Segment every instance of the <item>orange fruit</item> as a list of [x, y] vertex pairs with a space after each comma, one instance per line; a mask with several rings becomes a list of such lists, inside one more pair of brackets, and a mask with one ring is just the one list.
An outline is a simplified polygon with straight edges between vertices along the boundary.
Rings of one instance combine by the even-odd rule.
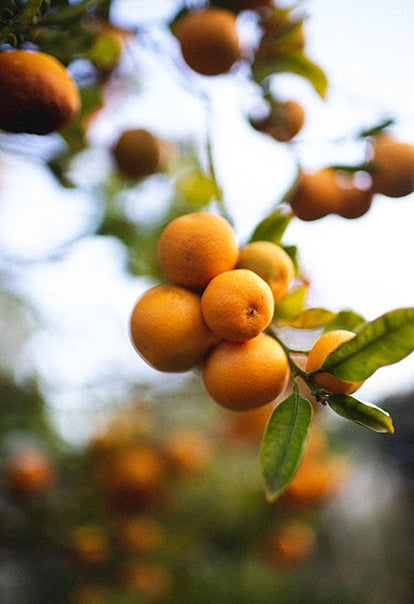
[[414, 191], [414, 145], [407, 143], [398, 141], [385, 134], [381, 134], [373, 138], [372, 145], [373, 151], [371, 176], [372, 178], [372, 188], [375, 193], [379, 193], [389, 197], [397, 198], [406, 196]]
[[316, 536], [315, 531], [311, 525], [299, 519], [286, 520], [283, 525], [271, 534], [266, 543], [265, 549], [268, 561], [272, 562], [285, 567], [294, 567], [303, 564], [311, 558], [315, 551], [316, 545]]
[[117, 540], [122, 549], [131, 553], [151, 553], [160, 549], [165, 544], [165, 537], [163, 528], [157, 520], [149, 516], [141, 516], [126, 517], [121, 519], [117, 527]]
[[119, 511], [136, 511], [163, 499], [164, 488], [167, 478], [165, 461], [162, 455], [154, 448], [145, 444], [137, 444], [119, 448], [110, 459], [99, 465], [96, 470], [96, 476], [98, 483], [106, 498], [113, 508]]
[[368, 212], [372, 204], [374, 193], [371, 187], [367, 188], [360, 188], [355, 185], [353, 176], [343, 175], [339, 178], [340, 194], [340, 202], [338, 207], [336, 213], [341, 216], [348, 219], [355, 219], [360, 217]]
[[8, 461], [6, 465], [6, 479], [8, 487], [14, 492], [21, 495], [33, 495], [46, 492], [53, 484], [56, 477], [54, 464], [48, 454], [39, 449], [25, 449], [14, 454]]
[[251, 123], [255, 129], [265, 133], [280, 142], [287, 142], [294, 138], [299, 133], [303, 126], [305, 121], [305, 112], [302, 105], [293, 100], [289, 100], [274, 105], [270, 114], [261, 119], [251, 119]]
[[10, 132], [19, 133], [23, 132], [43, 135], [51, 132], [60, 130], [69, 124], [78, 114], [80, 107], [80, 97], [78, 87], [66, 67], [54, 57], [45, 53], [22, 50], [9, 50], [0, 53], [0, 129]]
[[235, 269], [218, 274], [209, 282], [201, 297], [201, 306], [204, 319], [210, 330], [220, 338], [240, 342], [256, 337], [269, 325], [273, 317], [274, 305], [273, 294], [268, 284], [253, 271], [246, 269]]
[[142, 128], [124, 130], [117, 140], [112, 150], [112, 155], [121, 174], [127, 178], [132, 179], [138, 179], [155, 173], [161, 170], [161, 144], [158, 138], [154, 134], [147, 130]]
[[212, 444], [209, 438], [199, 430], [191, 429], [177, 429], [165, 437], [165, 453], [173, 469], [179, 472], [186, 473], [197, 473], [206, 469], [212, 459], [213, 453], [213, 449]]
[[275, 304], [287, 293], [295, 272], [294, 266], [290, 257], [282, 247], [269, 241], [255, 241], [248, 244], [241, 249], [236, 267], [251, 270], [261, 277], [269, 286], [272, 292]]
[[[327, 356], [336, 349], [343, 343], [355, 337], [355, 333], [345, 330], [333, 330], [320, 336], [313, 345], [308, 355], [306, 365], [306, 371], [309, 372], [319, 369]], [[326, 372], [313, 374], [312, 380], [316, 387], [322, 388], [332, 393], [352, 394], [361, 386], [363, 382], [354, 383], [346, 382]]]
[[153, 287], [146, 291], [138, 300], [133, 309], [130, 319], [130, 334], [133, 346], [146, 362], [160, 371], [169, 372], [182, 372], [190, 369], [201, 362], [212, 345], [219, 340], [207, 327], [202, 314], [200, 296], [196, 293], [179, 286], [166, 284], [161, 284]]
[[258, 445], [263, 435], [265, 427], [274, 407], [272, 403], [240, 413], [229, 413], [229, 416], [224, 418], [224, 436], [226, 444], [238, 445], [244, 447], [249, 444], [254, 445]]
[[163, 602], [170, 592], [172, 587], [172, 577], [169, 571], [159, 563], [150, 561], [131, 561], [121, 570], [120, 577], [120, 582], [124, 588], [139, 598], [139, 602]]
[[103, 564], [110, 558], [110, 547], [106, 535], [101, 527], [94, 525], [82, 525], [73, 530], [70, 536], [70, 551], [76, 562], [83, 565], [92, 566]]
[[336, 213], [341, 204], [341, 197], [334, 169], [325, 168], [314, 172], [306, 172], [302, 171], [299, 175], [296, 183], [288, 199], [294, 214], [300, 219], [304, 221], [310, 221], [317, 220], [331, 213]]
[[243, 342], [221, 341], [211, 352], [207, 358], [203, 370], [203, 382], [208, 393], [214, 401], [227, 408], [237, 411], [244, 411], [262, 406], [272, 401], [284, 390], [289, 374], [289, 367], [286, 355], [279, 343], [267, 334], [262, 333], [253, 339]]
[[197, 290], [204, 289], [212, 278], [220, 273], [234, 268], [238, 258], [239, 249], [235, 233], [231, 225], [223, 216], [205, 211], [183, 215], [171, 221], [165, 228], [160, 237], [158, 245], [158, 257], [160, 266], [167, 279], [173, 283]]
[[236, 16], [230, 11], [219, 8], [207, 7], [189, 11], [182, 16], [177, 24], [176, 36], [180, 44], [181, 51], [184, 61], [197, 73], [208, 76], [214, 76], [226, 73], [240, 57], [240, 47], [239, 38], [236, 26]]

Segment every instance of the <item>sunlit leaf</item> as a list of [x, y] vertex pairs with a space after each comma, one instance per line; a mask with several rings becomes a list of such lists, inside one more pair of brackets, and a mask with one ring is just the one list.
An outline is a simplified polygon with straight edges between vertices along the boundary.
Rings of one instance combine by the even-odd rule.
[[214, 180], [197, 168], [190, 168], [178, 176], [176, 183], [176, 190], [184, 199], [188, 205], [195, 207], [193, 208], [201, 209], [208, 205], [212, 199], [218, 195], [218, 189]]
[[291, 215], [287, 213], [278, 207], [260, 222], [256, 227], [249, 241], [260, 241], [264, 240], [279, 244], [281, 241], [284, 233], [291, 220]]
[[386, 432], [393, 433], [394, 429], [391, 417], [388, 412], [373, 404], [362, 402], [348, 395], [342, 394], [337, 394], [329, 397], [328, 402], [329, 406], [339, 415], [347, 419], [357, 423], [376, 432]]
[[364, 318], [360, 315], [351, 310], [344, 310], [333, 315], [332, 319], [326, 324], [324, 331], [327, 332], [333, 330], [341, 329], [355, 332], [366, 322]]
[[300, 314], [303, 312], [307, 291], [306, 287], [302, 286], [285, 295], [275, 306], [275, 310], [274, 315], [276, 320], [289, 321], [296, 318]]
[[318, 94], [323, 98], [325, 97], [328, 85], [327, 77], [322, 69], [301, 52], [291, 52], [277, 55], [267, 58], [257, 58], [252, 65], [252, 70], [253, 76], [256, 81], [261, 82], [272, 75], [279, 73], [293, 73], [302, 77], [308, 80]]
[[296, 387], [294, 392], [286, 399], [275, 407], [267, 424], [260, 447], [260, 462], [267, 498], [271, 501], [275, 500], [288, 485], [293, 478], [303, 457], [309, 437], [313, 413], [311, 403], [299, 395]]
[[339, 378], [349, 382], [363, 381], [372, 375], [380, 367], [398, 362], [414, 351], [414, 308], [404, 308], [391, 311], [364, 325], [359, 332], [356, 337], [346, 342], [328, 356], [322, 365], [321, 369], [325, 370]]
[[322, 308], [310, 308], [305, 310], [294, 318], [294, 319], [288, 322], [289, 326], [298, 329], [316, 329], [324, 326], [335, 317], [335, 313], [329, 310]]

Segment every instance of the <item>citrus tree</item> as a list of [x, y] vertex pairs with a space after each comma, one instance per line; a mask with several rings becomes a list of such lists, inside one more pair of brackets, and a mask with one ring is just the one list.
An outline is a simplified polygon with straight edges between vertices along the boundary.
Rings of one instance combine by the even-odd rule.
[[[112, 166], [101, 174], [93, 193], [100, 209], [88, 235], [116, 237], [126, 248], [129, 273], [156, 281], [131, 310], [130, 334], [134, 347], [149, 364], [162, 372], [200, 371], [207, 392], [217, 404], [242, 412], [277, 401], [265, 429], [260, 451], [260, 461], [267, 498], [275, 501], [294, 478], [304, 455], [312, 428], [314, 408], [320, 406], [376, 432], [394, 432], [390, 414], [371, 402], [362, 402], [353, 393], [381, 367], [400, 361], [414, 350], [414, 308], [399, 308], [367, 322], [356, 310], [309, 307], [307, 300], [308, 283], [301, 270], [300, 246], [285, 244], [285, 234], [293, 221], [313, 222], [333, 214], [352, 221], [368, 213], [377, 196], [404, 197], [414, 192], [414, 146], [393, 137], [393, 119], [367, 127], [356, 136], [363, 153], [362, 160], [350, 165], [333, 162], [314, 172], [299, 163], [292, 182], [271, 210], [252, 226], [248, 240], [240, 241], [218, 175], [221, 169], [215, 153], [210, 122], [214, 111], [213, 92], [217, 79], [223, 78], [255, 101], [242, 114], [247, 126], [290, 151], [307, 118], [300, 99], [285, 99], [277, 92], [279, 74], [293, 74], [307, 82], [317, 96], [324, 100], [330, 85], [322, 68], [308, 54], [304, 23], [308, 17], [301, 3], [286, 7], [270, 1], [243, 1], [177, 2], [168, 15], [124, 29], [111, 22], [111, 0], [95, 0], [11, 0], [2, 5], [0, 19], [0, 125], [5, 143], [24, 135], [55, 136], [58, 143], [44, 162], [63, 188], [79, 187], [74, 167], [94, 145], [88, 133], [95, 119], [120, 97], [139, 93], [134, 73], [141, 51], [149, 53], [173, 81], [200, 100], [208, 124], [203, 133], [173, 141], [143, 127], [126, 129], [107, 151]], [[154, 218], [130, 213], [126, 195], [142, 190], [155, 177], [161, 177], [169, 194]], [[303, 346], [295, 344], [302, 336]]]

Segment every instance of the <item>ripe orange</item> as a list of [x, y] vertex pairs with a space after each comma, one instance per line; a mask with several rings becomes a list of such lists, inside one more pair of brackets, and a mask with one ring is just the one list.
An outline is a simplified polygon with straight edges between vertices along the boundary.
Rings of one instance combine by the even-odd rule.
[[75, 118], [80, 108], [80, 97], [78, 88], [74, 80], [66, 68], [54, 57], [45, 53], [22, 50], [9, 50], [0, 53], [0, 129], [10, 132], [19, 133], [23, 132], [43, 135], [51, 132], [60, 130], [66, 126]]
[[130, 561], [125, 567], [121, 569], [120, 578], [121, 585], [132, 595], [136, 597], [138, 602], [152, 603], [165, 601], [172, 587], [172, 577], [169, 571], [163, 566], [156, 562], [140, 560]]
[[114, 450], [113, 455], [103, 463], [98, 464], [96, 471], [96, 476], [98, 484], [111, 507], [117, 511], [140, 511], [149, 505], [156, 504], [163, 499], [164, 490], [167, 478], [166, 467], [164, 459], [157, 449], [145, 444], [131, 445]]
[[203, 381], [206, 389], [211, 398], [219, 404], [235, 411], [244, 411], [262, 406], [272, 401], [284, 390], [289, 374], [289, 367], [286, 355], [279, 343], [266, 334], [262, 333], [253, 339], [243, 342], [222, 341], [211, 352], [206, 360], [203, 371]]
[[240, 342], [254, 338], [269, 325], [273, 317], [274, 303], [272, 292], [268, 284], [253, 271], [246, 269], [236, 269], [221, 273], [209, 282], [201, 298], [201, 306], [204, 319], [210, 330], [220, 338]]
[[142, 128], [124, 130], [117, 140], [112, 150], [112, 155], [121, 174], [127, 178], [132, 179], [138, 179], [155, 173], [161, 170], [161, 147], [159, 139], [151, 132]]
[[266, 543], [265, 548], [268, 561], [284, 567], [294, 567], [303, 564], [310, 559], [314, 552], [316, 547], [316, 536], [315, 531], [311, 525], [299, 519], [292, 519], [286, 521], [281, 527], [271, 534]]
[[341, 216], [348, 219], [355, 219], [360, 217], [368, 212], [372, 204], [374, 193], [371, 188], [358, 188], [353, 182], [353, 178], [345, 178], [340, 189], [341, 200], [337, 209], [336, 213]]
[[158, 245], [158, 257], [160, 266], [167, 279], [173, 283], [197, 290], [204, 289], [212, 278], [220, 273], [234, 268], [238, 258], [239, 249], [234, 230], [228, 221], [220, 215], [205, 211], [187, 214], [172, 220], [166, 227], [160, 237]]
[[136, 516], [129, 516], [121, 518], [117, 526], [117, 532], [116, 537], [119, 544], [122, 549], [130, 553], [135, 553], [146, 554], [154, 552], [160, 549], [165, 544], [165, 537], [163, 528], [159, 521], [147, 515], [140, 515]]
[[55, 480], [55, 468], [52, 460], [47, 453], [39, 449], [25, 449], [11, 456], [6, 465], [6, 482], [11, 491], [21, 495], [32, 495], [44, 493], [51, 487]]
[[218, 8], [207, 7], [190, 11], [183, 15], [177, 25], [176, 36], [180, 44], [183, 60], [197, 73], [208, 76], [214, 76], [226, 73], [240, 57], [240, 49], [239, 38], [236, 26], [236, 16], [229, 10]]
[[146, 291], [138, 300], [132, 312], [130, 319], [130, 334], [133, 346], [146, 362], [160, 371], [171, 372], [179, 372], [186, 371], [201, 362], [210, 348], [218, 339], [208, 328], [202, 316], [200, 296], [194, 292], [175, 285], [162, 284], [153, 287]]
[[303, 126], [305, 121], [305, 112], [301, 104], [293, 100], [289, 100], [284, 102], [279, 103], [273, 107], [271, 113], [262, 119], [256, 120], [252, 119], [251, 122], [254, 128], [265, 133], [280, 142], [287, 142], [293, 139], [299, 133]]
[[329, 168], [325, 168], [314, 172], [301, 172], [288, 200], [291, 206], [293, 213], [300, 219], [304, 221], [310, 221], [317, 220], [331, 213], [336, 213], [341, 204], [341, 196], [336, 178], [335, 171]]
[[80, 525], [72, 531], [69, 540], [69, 544], [70, 552], [78, 564], [94, 566], [106, 563], [110, 556], [110, 547], [106, 536], [102, 528], [96, 525]]
[[[306, 371], [313, 371], [319, 369], [326, 357], [343, 343], [355, 337], [355, 333], [345, 330], [333, 330], [320, 336], [313, 345], [308, 356], [306, 366]], [[326, 372], [313, 374], [312, 381], [317, 387], [322, 388], [332, 393], [350, 394], [356, 391], [362, 384], [362, 382], [354, 383], [348, 383]]]
[[251, 270], [261, 277], [269, 285], [273, 295], [275, 304], [287, 293], [295, 272], [294, 266], [290, 257], [282, 247], [269, 241], [254, 241], [243, 247], [240, 251], [239, 257], [236, 268], [242, 268]]
[[165, 443], [165, 451], [167, 458], [173, 469], [181, 473], [197, 473], [206, 469], [212, 459], [213, 453], [213, 447], [209, 438], [199, 430], [191, 429], [178, 429], [166, 436]]
[[385, 134], [375, 136], [372, 142], [373, 153], [372, 164], [372, 187], [374, 192], [382, 194], [386, 196], [395, 198], [407, 196], [414, 191], [414, 145], [398, 141]]

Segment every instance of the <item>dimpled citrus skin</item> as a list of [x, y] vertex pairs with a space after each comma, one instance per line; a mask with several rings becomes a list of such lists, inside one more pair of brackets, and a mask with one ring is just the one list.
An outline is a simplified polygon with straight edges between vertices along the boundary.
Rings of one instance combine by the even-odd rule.
[[381, 134], [374, 138], [372, 144], [374, 153], [372, 161], [373, 166], [372, 177], [372, 188], [374, 192], [382, 194], [389, 197], [397, 198], [406, 196], [414, 191], [414, 145], [407, 143], [398, 141], [385, 134]]
[[219, 340], [212, 334], [202, 318], [200, 297], [195, 293], [184, 288], [172, 285], [157, 285], [146, 291], [137, 302], [132, 312], [130, 320], [130, 333], [132, 342], [136, 350], [148, 363], [158, 370], [166, 372], [178, 372], [187, 371], [202, 361], [211, 346]]
[[269, 241], [255, 241], [248, 244], [241, 249], [236, 267], [252, 270], [268, 283], [272, 291], [275, 303], [277, 302], [288, 292], [289, 286], [294, 276], [294, 266], [292, 260], [282, 247]]
[[[345, 330], [333, 330], [322, 335], [316, 340], [309, 353], [306, 365], [306, 371], [313, 371], [319, 369], [327, 356], [343, 343], [355, 337], [355, 333]], [[361, 386], [363, 382], [355, 383], [348, 383], [326, 372], [322, 372], [312, 376], [312, 380], [315, 385], [328, 391], [335, 394], [352, 394]]]
[[245, 411], [262, 406], [274, 400], [285, 388], [289, 375], [289, 367], [287, 357], [281, 346], [271, 337], [261, 332], [256, 338], [243, 342], [222, 341], [212, 349], [205, 362], [203, 372], [203, 382], [208, 393], [214, 401], [227, 408], [236, 411]]
[[211, 280], [202, 295], [201, 302], [203, 316], [209, 328], [218, 336], [225, 339], [235, 341], [244, 341], [255, 337], [269, 325], [273, 316], [274, 306], [273, 296], [269, 285], [255, 273], [247, 269], [236, 269], [221, 273]]
[[214, 76], [227, 73], [240, 56], [240, 47], [235, 15], [226, 9], [206, 7], [201, 9], [193, 10], [184, 15], [178, 23], [176, 35], [179, 42], [184, 60], [193, 70], [200, 74], [208, 76]]
[[47, 134], [51, 132], [60, 130], [69, 124], [76, 116], [80, 108], [80, 95], [76, 84], [69, 72], [56, 58], [45, 53], [22, 50], [9, 50], [0, 53], [0, 128], [6, 131], [17, 133]]
[[161, 234], [158, 245], [158, 258], [160, 266], [164, 274], [170, 282], [192, 289], [201, 290], [205, 288], [211, 279], [220, 273], [234, 268], [238, 258], [239, 249], [235, 233], [230, 223], [224, 217], [207, 211], [183, 215], [171, 221]]

